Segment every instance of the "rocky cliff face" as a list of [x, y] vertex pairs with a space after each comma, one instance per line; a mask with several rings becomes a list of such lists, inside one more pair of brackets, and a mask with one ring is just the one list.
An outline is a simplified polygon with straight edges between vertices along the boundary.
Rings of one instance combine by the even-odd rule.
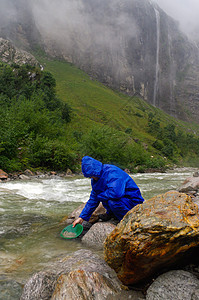
[[0, 9], [0, 37], [7, 39], [12, 41], [16, 46], [25, 50], [29, 50], [37, 46], [41, 43], [41, 37], [39, 31], [36, 26], [34, 18], [31, 7], [31, 1], [21, 0], [1, 0]]
[[[108, 1], [102, 0], [80, 0], [60, 1], [59, 5], [55, 4], [45, 5], [46, 1], [42, 0], [36, 7], [32, 2], [32, 24], [35, 22], [42, 38], [46, 52], [55, 57], [63, 58], [73, 63], [106, 85], [130, 95], [138, 95], [153, 105], [176, 117], [187, 120], [199, 122], [199, 89], [198, 85], [199, 67], [199, 49], [189, 41], [185, 35], [179, 30], [176, 22], [162, 11], [159, 7], [149, 0], [112, 0]], [[29, 40], [34, 37], [25, 36]]]
[[2, 62], [9, 63], [15, 63], [20, 65], [25, 64], [35, 65], [39, 65], [38, 61], [36, 60], [34, 56], [27, 52], [26, 51], [17, 49], [11, 42], [2, 38], [0, 38], [0, 59]]

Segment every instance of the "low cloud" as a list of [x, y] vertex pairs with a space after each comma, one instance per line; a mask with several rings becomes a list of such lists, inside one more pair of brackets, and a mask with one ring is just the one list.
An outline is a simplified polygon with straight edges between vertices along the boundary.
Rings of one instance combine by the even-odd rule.
[[195, 38], [199, 38], [199, 19], [198, 15], [199, 7], [199, 1], [197, 0], [154, 0], [166, 13], [178, 21], [181, 29], [184, 32], [190, 37]]

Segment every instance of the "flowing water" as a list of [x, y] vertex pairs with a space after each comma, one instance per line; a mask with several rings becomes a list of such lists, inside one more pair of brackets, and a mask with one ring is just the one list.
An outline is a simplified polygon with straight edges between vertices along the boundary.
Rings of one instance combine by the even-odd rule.
[[156, 22], [156, 58], [155, 75], [154, 92], [153, 101], [153, 105], [156, 106], [156, 100], [158, 88], [159, 78], [159, 60], [160, 42], [160, 16], [159, 11], [155, 8], [154, 7], [155, 12]]
[[[91, 189], [90, 184], [90, 180], [79, 176], [65, 179], [61, 178], [45, 179], [46, 178], [33, 179], [26, 181], [12, 181], [0, 183], [0, 275], [4, 275], [8, 278], [15, 279], [22, 283], [33, 273], [44, 268], [48, 265], [49, 261], [57, 257], [61, 254], [65, 254], [73, 252], [79, 249], [84, 248], [79, 240], [65, 240], [60, 237], [60, 231], [64, 228], [59, 222], [83, 202], [87, 201]], [[164, 173], [149, 173], [132, 175], [132, 176], [140, 188], [145, 199], [148, 199], [158, 194], [171, 190], [177, 189], [185, 179], [193, 174], [194, 169], [177, 169]], [[98, 254], [103, 255], [100, 251]]]

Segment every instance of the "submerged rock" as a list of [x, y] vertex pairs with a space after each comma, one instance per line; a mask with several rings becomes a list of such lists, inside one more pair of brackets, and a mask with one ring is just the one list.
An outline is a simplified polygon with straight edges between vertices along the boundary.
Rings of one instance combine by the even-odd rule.
[[198, 207], [188, 195], [175, 191], [171, 191], [164, 194], [154, 197], [135, 207], [130, 211], [126, 215], [113, 231], [106, 239], [104, 245], [104, 251], [105, 259], [110, 266], [115, 270], [120, 280], [126, 285], [131, 285], [145, 280], [166, 268], [173, 265], [177, 261], [184, 256], [188, 250], [199, 245], [199, 220]]
[[6, 277], [4, 276], [0, 276], [0, 299], [5, 300], [19, 300], [22, 292], [22, 288], [21, 284], [20, 284], [14, 280], [6, 279]]
[[199, 299], [199, 298], [194, 298], [191, 296], [198, 294], [199, 285], [199, 281], [196, 276], [188, 272], [181, 270], [175, 270], [168, 272], [159, 276], [152, 284], [148, 289], [147, 291], [146, 300], [180, 300], [184, 299], [188, 300]]
[[55, 300], [94, 299], [108, 299], [108, 297], [117, 295], [121, 290], [120, 283], [114, 271], [97, 255], [88, 250], [80, 250], [75, 252], [72, 256], [68, 256], [61, 260], [56, 262], [46, 270], [34, 274], [27, 282], [24, 287], [21, 300], [46, 300], [48, 299]]

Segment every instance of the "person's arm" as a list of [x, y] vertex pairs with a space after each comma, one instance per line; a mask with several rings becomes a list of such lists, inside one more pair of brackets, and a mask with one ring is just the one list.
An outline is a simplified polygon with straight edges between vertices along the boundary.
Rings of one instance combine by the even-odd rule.
[[73, 225], [74, 228], [77, 224], [82, 224], [83, 220], [83, 219], [79, 217], [80, 218], [78, 218], [72, 223]]
[[92, 214], [97, 207], [99, 205], [100, 201], [96, 200], [96, 194], [92, 189], [90, 196], [90, 197], [81, 213], [79, 217], [73, 223], [73, 228], [76, 224], [80, 223], [80, 224], [84, 221], [82, 220], [89, 221]]

